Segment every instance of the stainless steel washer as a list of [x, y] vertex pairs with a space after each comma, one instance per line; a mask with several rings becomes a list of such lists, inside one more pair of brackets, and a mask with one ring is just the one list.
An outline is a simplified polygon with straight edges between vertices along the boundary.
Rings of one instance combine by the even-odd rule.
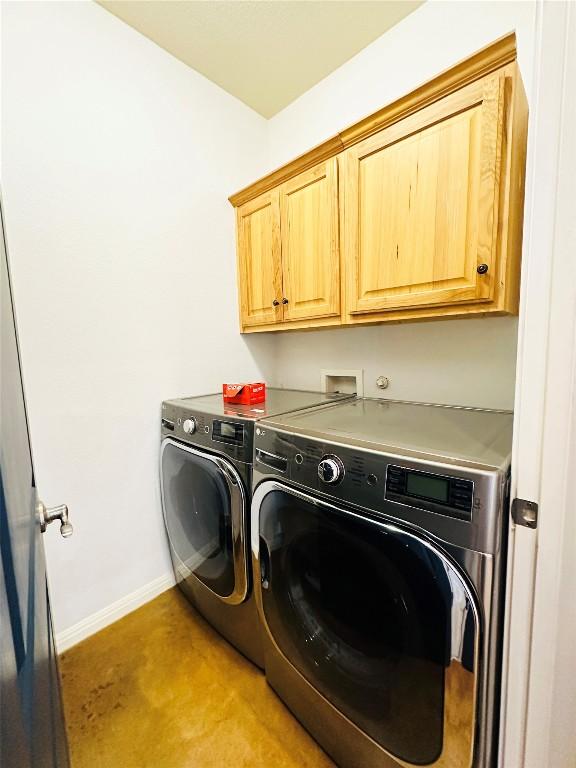
[[162, 508], [176, 580], [187, 598], [217, 630], [258, 666], [263, 666], [259, 617], [253, 600], [251, 568], [249, 556], [249, 513], [251, 494], [253, 443], [255, 424], [260, 418], [284, 411], [332, 405], [349, 396], [290, 390], [268, 389], [265, 403], [251, 406], [226, 405], [219, 394], [165, 401], [162, 406], [160, 469]]
[[262, 421], [255, 442], [254, 491], [252, 506], [252, 551], [257, 579], [255, 591], [264, 629], [265, 669], [269, 683], [341, 768], [394, 768], [419, 765], [487, 768], [495, 763], [500, 675], [505, 527], [512, 427], [511, 413], [362, 399], [341, 404], [321, 412], [280, 416]]

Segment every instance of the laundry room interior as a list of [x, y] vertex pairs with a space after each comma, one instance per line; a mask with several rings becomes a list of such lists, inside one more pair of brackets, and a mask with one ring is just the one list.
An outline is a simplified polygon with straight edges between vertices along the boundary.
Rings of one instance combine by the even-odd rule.
[[573, 257], [576, 181], [576, 3], [539, 0], [1, 0], [0, 7], [1, 98], [0, 453], [0, 764], [9, 768], [259, 768], [407, 768], [576, 768], [576, 607], [576, 524], [570, 479], [576, 466], [576, 268]]

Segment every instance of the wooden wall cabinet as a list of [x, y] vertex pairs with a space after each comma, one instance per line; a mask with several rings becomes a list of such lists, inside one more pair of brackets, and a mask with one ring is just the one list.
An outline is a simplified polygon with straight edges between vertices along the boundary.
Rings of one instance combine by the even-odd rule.
[[344, 206], [345, 256], [348, 278], [347, 307], [350, 314], [464, 302], [480, 302], [493, 300], [498, 218], [493, 215], [498, 203], [504, 93], [504, 77], [496, 75], [472, 84], [363, 141], [345, 152]]
[[260, 195], [237, 210], [237, 243], [241, 324], [243, 328], [274, 324], [282, 321], [282, 306], [280, 302], [282, 292], [279, 194], [277, 189]]
[[[242, 330], [270, 330], [478, 314], [517, 313], [523, 201], [527, 113], [526, 101], [515, 59], [515, 39], [512, 34], [338, 136], [231, 198], [238, 207], [238, 243]], [[331, 157], [314, 164], [325, 153]]]
[[336, 158], [332, 158], [284, 183], [280, 189], [283, 298], [289, 302], [284, 305], [284, 321], [304, 320], [340, 315], [340, 260], [339, 237], [338, 182], [338, 167]]
[[238, 259], [240, 302], [240, 320], [243, 331], [253, 326], [288, 327], [323, 318], [340, 318], [340, 274], [338, 164], [334, 157], [290, 179], [275, 189], [265, 193], [239, 207], [237, 211]]

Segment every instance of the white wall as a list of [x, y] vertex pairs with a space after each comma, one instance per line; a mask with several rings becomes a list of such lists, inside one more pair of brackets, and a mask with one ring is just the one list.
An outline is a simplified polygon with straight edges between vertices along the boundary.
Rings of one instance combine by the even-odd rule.
[[65, 629], [170, 571], [158, 495], [157, 464], [160, 401], [166, 397], [212, 390], [224, 380], [269, 376], [258, 360], [270, 360], [270, 338], [244, 340], [237, 332], [234, 217], [226, 196], [264, 171], [267, 121], [92, 2], [2, 3], [3, 16], [3, 155], [2, 182], [37, 479], [45, 503], [69, 503], [75, 533], [65, 542], [52, 528], [45, 537], [56, 629]]
[[[501, 36], [516, 30], [519, 62], [527, 93], [531, 90], [534, 37], [535, 2], [445, 2], [430, 0], [269, 121], [270, 168], [278, 166], [402, 95]], [[488, 318], [347, 329], [335, 329], [280, 335], [276, 343], [276, 383], [284, 385], [318, 386], [321, 368], [365, 368], [365, 394], [376, 396], [375, 378], [382, 373], [392, 380], [386, 396], [423, 401], [506, 408], [513, 407], [517, 322], [515, 318]]]
[[[320, 388], [320, 369], [364, 369], [364, 395], [368, 397], [386, 397], [417, 401], [494, 408], [513, 408], [517, 327], [516, 318], [498, 320], [472, 319], [370, 326], [366, 328], [347, 328], [285, 334], [278, 339], [275, 350], [275, 381], [281, 387]], [[377, 389], [376, 378], [381, 375], [388, 377], [391, 383], [385, 391]]]

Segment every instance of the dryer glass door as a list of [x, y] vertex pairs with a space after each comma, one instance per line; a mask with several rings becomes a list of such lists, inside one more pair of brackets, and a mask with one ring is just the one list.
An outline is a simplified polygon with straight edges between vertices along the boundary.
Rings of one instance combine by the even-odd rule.
[[223, 459], [196, 450], [168, 439], [161, 446], [161, 488], [164, 517], [169, 540], [179, 579], [196, 578], [225, 602], [237, 603], [245, 598], [247, 590], [246, 560], [244, 532], [244, 517], [245, 495], [241, 479], [231, 464]]
[[[475, 667], [478, 621], [470, 592], [450, 562], [424, 539], [387, 522], [337, 508], [271, 482], [272, 490], [255, 494], [253, 525], [258, 515], [262, 603], [267, 629], [283, 654], [319, 692], [386, 751], [410, 764], [427, 765], [437, 761], [448, 742], [465, 757], [461, 765], [469, 765], [472, 748], [476, 682]], [[444, 733], [455, 725], [454, 742]]]

